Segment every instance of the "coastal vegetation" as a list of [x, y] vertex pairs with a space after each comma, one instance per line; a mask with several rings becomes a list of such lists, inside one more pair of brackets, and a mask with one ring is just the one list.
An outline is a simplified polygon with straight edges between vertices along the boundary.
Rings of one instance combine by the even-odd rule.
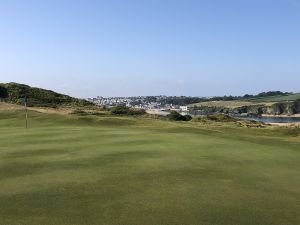
[[115, 106], [117, 107], [113, 107], [109, 109], [110, 113], [117, 115], [143, 115], [147, 112], [143, 109], [129, 108], [130, 107], [122, 106]]
[[189, 121], [193, 118], [189, 115], [182, 115], [179, 113], [175, 111], [171, 111], [169, 115], [167, 116], [170, 120], [179, 121]]

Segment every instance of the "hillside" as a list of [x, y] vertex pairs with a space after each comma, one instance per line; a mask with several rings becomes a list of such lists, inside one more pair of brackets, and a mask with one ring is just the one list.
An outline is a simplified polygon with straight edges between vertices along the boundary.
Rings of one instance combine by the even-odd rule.
[[255, 96], [248, 96], [241, 97], [237, 100], [227, 101], [211, 101], [201, 102], [194, 104], [189, 105], [191, 109], [196, 110], [201, 110], [202, 113], [211, 113], [215, 112], [234, 113], [243, 113], [258, 114], [281, 115], [291, 115], [300, 113], [300, 93], [280, 93], [276, 95], [273, 95], [274, 92], [269, 92], [270, 94], [268, 97], [268, 93], [259, 94]]
[[294, 94], [284, 95], [279, 95], [273, 96], [261, 97], [251, 98], [247, 101], [255, 102], [253, 103], [270, 102], [277, 102], [294, 101], [300, 99], [300, 93], [292, 93]]
[[244, 106], [256, 105], [257, 103], [252, 102], [248, 101], [244, 101], [234, 100], [232, 101], [212, 101], [202, 102], [194, 104], [189, 105], [192, 106], [197, 106], [202, 107], [200, 106], [209, 107], [221, 107], [232, 108], [232, 109]]
[[57, 93], [53, 91], [34, 87], [31, 87], [27, 85], [15, 83], [0, 83], [0, 100], [8, 103], [19, 104], [23, 104], [25, 96], [27, 97], [28, 101], [28, 106], [45, 107], [71, 106], [86, 106], [93, 104], [85, 100], [74, 98], [67, 95]]

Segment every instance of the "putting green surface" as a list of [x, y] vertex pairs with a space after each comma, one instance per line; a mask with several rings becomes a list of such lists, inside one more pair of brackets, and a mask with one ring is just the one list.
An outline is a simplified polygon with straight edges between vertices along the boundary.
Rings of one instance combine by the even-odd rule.
[[281, 128], [250, 129], [219, 125], [206, 127], [193, 122], [172, 122], [143, 118], [86, 116], [86, 117], [54, 115], [30, 112], [30, 129], [26, 132], [23, 127], [23, 116], [21, 112], [0, 112], [0, 225], [90, 225], [94, 224], [105, 225], [248, 225], [300, 225], [300, 145], [299, 130], [292, 130]]

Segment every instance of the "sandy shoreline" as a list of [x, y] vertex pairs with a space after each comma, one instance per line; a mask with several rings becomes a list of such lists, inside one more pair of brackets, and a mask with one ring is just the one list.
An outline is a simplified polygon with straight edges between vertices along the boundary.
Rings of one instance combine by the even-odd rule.
[[300, 118], [300, 114], [286, 115], [275, 115], [263, 114], [260, 116], [265, 117], [289, 117], [296, 118]]
[[273, 126], [290, 127], [300, 127], [300, 123], [265, 123]]

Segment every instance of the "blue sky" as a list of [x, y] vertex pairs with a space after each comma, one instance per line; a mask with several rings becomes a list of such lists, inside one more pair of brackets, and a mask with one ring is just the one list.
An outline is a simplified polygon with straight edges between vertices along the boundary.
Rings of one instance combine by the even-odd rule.
[[25, 0], [0, 0], [0, 82], [19, 82], [54, 90], [79, 97], [104, 96], [157, 95], [190, 95], [194, 96], [237, 95], [272, 90], [300, 92], [300, 1], [296, 0], [149, 0], [48, 0]]

